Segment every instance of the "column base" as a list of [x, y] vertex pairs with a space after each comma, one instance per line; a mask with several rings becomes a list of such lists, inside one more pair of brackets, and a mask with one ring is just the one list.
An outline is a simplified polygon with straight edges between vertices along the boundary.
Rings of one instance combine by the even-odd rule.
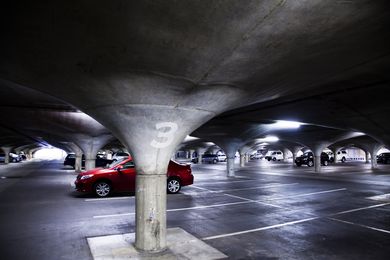
[[180, 228], [171, 228], [167, 230], [167, 250], [159, 253], [153, 254], [138, 251], [134, 246], [135, 238], [135, 233], [96, 237], [87, 238], [88, 243], [94, 260], [125, 259], [220, 259], [227, 258], [227, 256], [209, 245]]

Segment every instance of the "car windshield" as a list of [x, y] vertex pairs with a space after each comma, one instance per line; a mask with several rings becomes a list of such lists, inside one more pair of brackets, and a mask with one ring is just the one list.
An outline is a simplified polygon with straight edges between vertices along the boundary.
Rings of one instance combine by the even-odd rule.
[[129, 158], [122, 158], [116, 161], [114, 161], [110, 164], [107, 164], [105, 168], [111, 168], [116, 166], [123, 162], [125, 160]]

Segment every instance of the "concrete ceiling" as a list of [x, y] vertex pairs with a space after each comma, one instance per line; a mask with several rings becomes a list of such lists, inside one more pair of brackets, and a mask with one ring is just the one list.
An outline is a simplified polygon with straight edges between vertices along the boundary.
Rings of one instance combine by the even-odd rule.
[[[2, 7], [0, 53], [0, 112], [2, 116], [0, 127], [0, 146], [44, 145], [49, 139], [52, 144], [71, 141], [81, 134], [84, 138], [114, 135], [128, 146], [134, 146], [123, 133], [125, 128], [115, 125], [117, 121], [135, 114], [153, 118], [163, 108], [179, 109], [180, 119], [187, 122], [194, 121], [193, 125], [184, 127], [187, 132], [211, 141], [216, 137], [241, 138], [243, 145], [273, 132], [266, 127], [275, 120], [294, 120], [309, 124], [297, 131], [276, 131], [282, 140], [307, 145], [318, 139], [335, 142], [353, 132], [362, 132], [379, 143], [390, 145], [389, 97], [390, 61], [390, 12], [388, 1], [326, 1], [322, 0], [294, 1], [157, 1], [56, 1], [50, 2], [10, 1]], [[205, 112], [203, 116], [195, 119], [195, 114]], [[161, 106], [152, 111], [151, 107]], [[168, 112], [166, 117], [173, 120]]]

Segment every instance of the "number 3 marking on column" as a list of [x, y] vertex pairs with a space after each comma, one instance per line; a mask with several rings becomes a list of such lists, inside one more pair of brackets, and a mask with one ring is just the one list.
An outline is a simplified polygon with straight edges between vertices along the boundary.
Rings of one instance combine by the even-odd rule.
[[[162, 138], [166, 138], [162, 141], [151, 140], [153, 141], [149, 144], [153, 147], [158, 148], [164, 148], [168, 146], [172, 143], [174, 137], [174, 133], [178, 130], [178, 126], [176, 123], [170, 122], [160, 122], [155, 125], [157, 130], [159, 130], [157, 137]], [[168, 131], [164, 132], [161, 129], [163, 128], [168, 128]]]

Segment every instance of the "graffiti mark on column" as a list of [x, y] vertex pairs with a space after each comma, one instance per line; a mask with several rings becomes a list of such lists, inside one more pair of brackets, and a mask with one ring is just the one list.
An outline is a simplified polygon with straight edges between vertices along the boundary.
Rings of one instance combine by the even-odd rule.
[[[175, 133], [178, 129], [178, 125], [176, 123], [170, 122], [160, 122], [155, 125], [156, 129], [159, 130], [158, 133], [157, 137], [161, 139], [157, 141], [157, 140], [154, 139], [150, 144], [152, 147], [157, 148], [164, 148], [168, 146], [173, 142]], [[168, 129], [166, 130], [164, 132], [164, 129]]]

